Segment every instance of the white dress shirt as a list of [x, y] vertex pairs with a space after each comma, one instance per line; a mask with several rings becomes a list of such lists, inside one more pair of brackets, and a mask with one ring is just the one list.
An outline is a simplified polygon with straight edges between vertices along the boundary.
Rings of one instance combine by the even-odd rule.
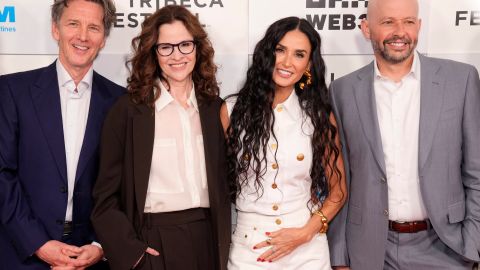
[[420, 191], [418, 168], [420, 100], [420, 64], [418, 55], [415, 51], [414, 60], [410, 72], [402, 78], [400, 82], [395, 82], [381, 75], [375, 61], [374, 87], [378, 119], [381, 135], [387, 175], [389, 214], [389, 219], [400, 222], [422, 220], [426, 219], [427, 215]]
[[[272, 216], [279, 216], [297, 211], [298, 209], [306, 208], [311, 196], [310, 188], [312, 181], [310, 175], [312, 156], [311, 136], [313, 135], [313, 127], [309, 118], [302, 112], [297, 95], [292, 91], [291, 95], [284, 102], [277, 105], [274, 109], [274, 114], [275, 118], [274, 129], [277, 140], [276, 142], [271, 134], [267, 152], [267, 165], [266, 172], [261, 181], [263, 188], [263, 195], [261, 190], [257, 194], [254, 184], [254, 171], [250, 169], [247, 174], [249, 176], [247, 185], [242, 187], [241, 193], [236, 200], [236, 206], [239, 211], [255, 213]], [[235, 103], [235, 97], [227, 100], [227, 108], [230, 115]], [[275, 162], [274, 154], [277, 150]]]
[[56, 60], [56, 66], [60, 95], [62, 119], [66, 158], [68, 187], [68, 197], [65, 221], [72, 221], [73, 201], [73, 196], [77, 167], [82, 146], [88, 117], [91, 94], [91, 90], [93, 74], [93, 68], [92, 66], [77, 86], [69, 74], [65, 69], [59, 60]]
[[154, 145], [144, 212], [150, 213], [176, 211], [200, 207], [209, 207], [209, 199], [206, 172], [203, 139], [199, 111], [194, 88], [193, 86], [187, 103], [188, 109], [181, 106], [170, 94], [163, 84], [159, 83], [161, 90], [160, 96], [155, 103], [155, 130]]

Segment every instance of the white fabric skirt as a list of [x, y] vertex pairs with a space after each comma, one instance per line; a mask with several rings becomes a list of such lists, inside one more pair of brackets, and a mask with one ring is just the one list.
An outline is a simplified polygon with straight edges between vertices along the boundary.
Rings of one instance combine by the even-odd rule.
[[271, 262], [257, 262], [257, 258], [263, 253], [271, 247], [267, 247], [253, 250], [253, 246], [267, 239], [265, 232], [270, 232], [278, 230], [282, 228], [296, 227], [300, 227], [306, 224], [310, 217], [310, 211], [306, 208], [292, 213], [276, 216], [269, 216], [253, 213], [249, 213], [238, 211], [237, 225], [232, 235], [232, 240], [228, 265], [228, 270], [261, 270], [265, 269], [286, 270], [331, 270], [327, 238], [325, 234], [316, 234], [311, 241], [296, 248], [293, 252], [277, 261]]

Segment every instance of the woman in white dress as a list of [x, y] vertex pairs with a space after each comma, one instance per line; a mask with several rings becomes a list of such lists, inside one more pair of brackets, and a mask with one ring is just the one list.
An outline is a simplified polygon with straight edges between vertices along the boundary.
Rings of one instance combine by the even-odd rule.
[[233, 234], [228, 266], [230, 270], [277, 269], [312, 269], [319, 270], [330, 269], [328, 244], [326, 234], [328, 223], [344, 204], [346, 197], [343, 162], [336, 123], [328, 101], [328, 90], [324, 79], [325, 65], [321, 55], [321, 39], [317, 32], [306, 20], [295, 17], [288, 17], [273, 23], [256, 46], [252, 64], [247, 73], [247, 79], [239, 93], [227, 98], [221, 109], [221, 118], [228, 140], [229, 179], [238, 215], [236, 228]]

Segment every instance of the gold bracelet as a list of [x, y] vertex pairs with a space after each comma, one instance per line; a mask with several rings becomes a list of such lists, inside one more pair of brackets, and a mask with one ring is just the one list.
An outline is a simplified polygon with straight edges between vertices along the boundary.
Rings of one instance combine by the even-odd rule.
[[328, 220], [327, 218], [320, 209], [318, 209], [313, 212], [313, 215], [316, 215], [320, 217], [321, 218], [322, 226], [319, 231], [319, 233], [326, 233], [328, 229]]

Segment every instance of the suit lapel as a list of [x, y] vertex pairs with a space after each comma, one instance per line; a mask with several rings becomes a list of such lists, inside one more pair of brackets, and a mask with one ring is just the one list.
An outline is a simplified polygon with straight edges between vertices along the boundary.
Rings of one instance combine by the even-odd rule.
[[444, 79], [439, 75], [440, 66], [433, 63], [427, 58], [421, 55], [420, 54], [421, 74], [421, 91], [420, 110], [419, 133], [419, 172], [423, 168], [429, 154], [433, 141], [434, 134], [437, 127], [443, 102], [444, 92]]
[[98, 74], [94, 72], [92, 83], [92, 90], [89, 107], [87, 122], [81, 152], [80, 154], [76, 173], [75, 182], [80, 178], [88, 163], [88, 162], [96, 151], [98, 147], [102, 125], [108, 103], [110, 96], [107, 89], [98, 79]]
[[147, 190], [152, 159], [154, 139], [155, 119], [152, 110], [145, 105], [137, 105], [136, 107], [140, 113], [133, 117], [133, 162], [135, 185], [135, 192], [137, 203], [139, 213], [143, 213], [145, 204]]
[[385, 176], [386, 174], [385, 163], [382, 145], [381, 135], [379, 127], [373, 81], [374, 71], [373, 62], [359, 72], [358, 76], [359, 80], [358, 84], [356, 84], [354, 92], [357, 106], [362, 127], [375, 159]]
[[[55, 161], [59, 172], [66, 185], [67, 182], [67, 174], [65, 150], [62, 118], [60, 98], [56, 68], [56, 62], [47, 67], [36, 83], [31, 87], [30, 91], [35, 111], [44, 136]], [[29, 136], [37, 136], [40, 134], [29, 134]]]
[[217, 153], [214, 149], [218, 149], [218, 145], [219, 141], [217, 136], [214, 135], [217, 130], [213, 124], [216, 122], [211, 120], [216, 118], [214, 117], [219, 117], [219, 112], [215, 116], [215, 110], [211, 110], [212, 106], [208, 106], [208, 102], [202, 102], [199, 106], [199, 112], [202, 132], [204, 145], [205, 163], [207, 180], [210, 200], [212, 200], [216, 194], [211, 193], [218, 189], [216, 176], [214, 169], [215, 164], [211, 162], [217, 160]]

